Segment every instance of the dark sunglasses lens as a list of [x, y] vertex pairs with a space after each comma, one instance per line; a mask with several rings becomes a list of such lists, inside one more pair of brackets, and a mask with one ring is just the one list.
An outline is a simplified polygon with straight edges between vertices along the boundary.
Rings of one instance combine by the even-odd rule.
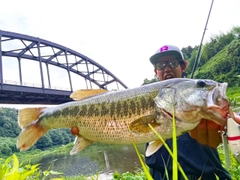
[[168, 66], [172, 69], [176, 68], [177, 66], [178, 68], [179, 62], [178, 60], [171, 60], [168, 62]]
[[166, 62], [158, 62], [156, 65], [156, 69], [159, 70], [164, 70], [166, 66]]

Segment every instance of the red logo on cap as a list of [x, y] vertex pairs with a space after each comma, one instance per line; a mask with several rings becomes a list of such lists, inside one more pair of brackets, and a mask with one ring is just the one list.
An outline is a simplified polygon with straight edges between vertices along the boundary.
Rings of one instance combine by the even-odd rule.
[[160, 52], [167, 51], [168, 50], [168, 46], [164, 46], [160, 48]]

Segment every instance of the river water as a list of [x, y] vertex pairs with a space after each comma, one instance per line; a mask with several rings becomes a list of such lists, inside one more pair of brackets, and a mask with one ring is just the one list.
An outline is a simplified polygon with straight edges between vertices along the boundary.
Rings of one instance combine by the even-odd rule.
[[[50, 167], [51, 170], [59, 172], [63, 172], [65, 176], [71, 176], [82, 175], [86, 176], [99, 174], [103, 174], [107, 175], [116, 172], [121, 173], [128, 172], [132, 173], [142, 167], [141, 165], [133, 145], [105, 145], [97, 143], [88, 147], [81, 152], [75, 155], [69, 155], [69, 153], [63, 154], [58, 154], [46, 156], [40, 159], [35, 162], [40, 164], [40, 169], [44, 171]], [[143, 144], [137, 146], [140, 153], [143, 154], [144, 152], [145, 145]]]

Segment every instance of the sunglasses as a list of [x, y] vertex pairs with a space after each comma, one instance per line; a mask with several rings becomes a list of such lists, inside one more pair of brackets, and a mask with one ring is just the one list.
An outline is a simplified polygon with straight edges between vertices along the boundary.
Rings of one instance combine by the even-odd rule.
[[179, 65], [179, 60], [175, 59], [173, 60], [165, 61], [161, 61], [155, 64], [155, 68], [158, 70], [164, 70], [166, 67], [167, 65], [170, 69], [174, 69], [178, 67]]

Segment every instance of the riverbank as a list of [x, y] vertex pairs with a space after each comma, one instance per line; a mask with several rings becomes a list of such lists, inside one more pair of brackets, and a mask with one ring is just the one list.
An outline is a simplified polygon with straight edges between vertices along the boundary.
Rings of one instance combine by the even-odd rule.
[[[113, 177], [128, 176], [135, 176], [135, 171], [141, 169], [141, 165], [134, 149], [132, 145], [126, 146], [112, 145], [108, 145], [99, 143], [95, 143], [86, 149], [79, 153], [75, 155], [68, 155], [71, 149], [73, 144], [72, 143], [67, 145], [59, 147], [52, 148], [44, 151], [37, 151], [35, 150], [17, 153], [17, 157], [19, 156], [20, 165], [23, 162], [22, 166], [36, 166], [36, 164], [40, 164], [40, 171], [44, 172], [53, 178], [57, 177], [61, 177], [68, 180], [85, 179], [113, 179]], [[139, 147], [142, 153], [145, 146], [144, 146]], [[60, 172], [63, 174], [53, 175], [58, 172]], [[49, 173], [54, 171], [54, 174]]]
[[[23, 163], [23, 164], [30, 163], [34, 160], [35, 162], [37, 158], [38, 159], [39, 159], [45, 156], [47, 156], [53, 154], [64, 154], [70, 151], [73, 146], [73, 143], [68, 143], [70, 144], [59, 146], [54, 146], [50, 148], [44, 149], [46, 150], [35, 149], [22, 152], [18, 152], [14, 153], [18, 157], [19, 161]], [[2, 163], [10, 156], [14, 154], [12, 154], [8, 155], [0, 154], [0, 163]]]

